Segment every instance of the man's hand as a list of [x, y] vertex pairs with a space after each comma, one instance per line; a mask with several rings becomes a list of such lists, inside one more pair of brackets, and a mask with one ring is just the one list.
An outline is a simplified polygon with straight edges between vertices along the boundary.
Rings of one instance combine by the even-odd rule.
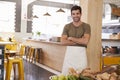
[[68, 37], [68, 40], [71, 41], [73, 40], [73, 37]]
[[68, 39], [69, 38], [71, 38], [66, 36], [68, 35], [62, 35], [61, 39], [61, 43], [67, 45], [76, 45], [76, 43]]
[[88, 34], [83, 34], [85, 35], [81, 38], [69, 37], [66, 39], [77, 44], [80, 44], [87, 45], [89, 41], [90, 37], [90, 35]]

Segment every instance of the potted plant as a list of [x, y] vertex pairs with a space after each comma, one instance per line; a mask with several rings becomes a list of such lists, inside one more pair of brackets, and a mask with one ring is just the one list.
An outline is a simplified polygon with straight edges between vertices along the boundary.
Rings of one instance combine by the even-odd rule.
[[41, 34], [41, 32], [37, 31], [36, 34], [36, 38], [39, 39]]
[[36, 33], [39, 37], [41, 33], [41, 32], [37, 31]]

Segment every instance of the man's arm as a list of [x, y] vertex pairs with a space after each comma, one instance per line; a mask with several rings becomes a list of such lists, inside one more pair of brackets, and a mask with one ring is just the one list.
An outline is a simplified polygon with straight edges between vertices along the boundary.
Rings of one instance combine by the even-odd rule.
[[70, 40], [69, 41], [67, 35], [62, 35], [61, 39], [61, 43], [67, 45], [75, 45], [76, 43]]
[[78, 44], [80, 44], [87, 45], [89, 41], [90, 37], [90, 34], [83, 34], [85, 35], [81, 38], [69, 37], [68, 36], [68, 40], [69, 40]]

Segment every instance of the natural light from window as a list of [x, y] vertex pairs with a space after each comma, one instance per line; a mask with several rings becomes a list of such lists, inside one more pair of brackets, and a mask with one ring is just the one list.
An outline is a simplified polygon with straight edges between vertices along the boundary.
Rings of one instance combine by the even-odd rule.
[[[32, 32], [35, 33], [38, 31], [42, 33], [40, 34], [44, 34], [56, 36], [61, 36], [62, 31], [65, 24], [71, 21], [70, 13], [70, 9], [61, 8], [66, 12], [64, 13], [59, 12], [61, 13], [57, 12], [56, 12], [59, 8], [54, 7], [50, 7], [42, 6], [34, 5], [33, 8], [33, 15], [35, 15], [39, 17], [40, 18], [34, 18], [33, 21], [32, 28]], [[43, 16], [43, 13], [44, 15], [47, 11], [51, 16]]]
[[12, 2], [10, 2], [0, 1], [0, 12], [1, 10], [0, 15], [0, 32], [15, 32], [15, 29], [14, 31], [15, 27], [15, 6], [16, 4]]

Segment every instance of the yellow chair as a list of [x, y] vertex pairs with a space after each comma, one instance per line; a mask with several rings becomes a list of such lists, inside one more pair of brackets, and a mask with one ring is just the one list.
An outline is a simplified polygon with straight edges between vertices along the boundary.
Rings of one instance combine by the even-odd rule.
[[8, 68], [7, 67], [7, 60], [5, 60], [4, 63], [4, 69]]
[[30, 46], [27, 57], [25, 58], [27, 58], [29, 62], [34, 62], [32, 61], [36, 62], [40, 62], [40, 60], [41, 48], [31, 47]]
[[10, 57], [9, 56], [6, 69], [6, 73], [5, 80], [10, 80], [11, 71], [13, 64], [18, 64], [18, 68], [19, 76], [19, 80], [24, 80], [24, 73], [23, 62], [22, 58], [18, 58]]
[[41, 56], [42, 52], [42, 48], [35, 48], [35, 50], [33, 58], [35, 62], [41, 63], [41, 60], [42, 56], [41, 58], [42, 54]]
[[33, 62], [33, 54], [35, 49], [32, 47], [31, 46], [28, 54], [28, 60], [29, 62]]
[[[7, 44], [7, 45], [5, 45], [5, 53], [7, 53], [7, 55], [6, 54], [4, 55], [4, 59], [6, 59], [9, 56], [9, 53], [12, 53], [10, 55], [11, 55], [17, 52], [16, 51], [19, 52], [17, 51], [17, 46], [19, 45], [17, 43], [14, 43], [14, 44]], [[8, 52], [10, 52], [8, 53]]]
[[[18, 51], [16, 53], [17, 46], [13, 44], [8, 44], [6, 45], [5, 46], [4, 59], [4, 67], [6, 70], [8, 58], [9, 57], [15, 56]], [[14, 50], [14, 51], [13, 52], [13, 50]]]
[[[23, 54], [24, 56], [25, 45], [20, 45], [20, 47], [19, 52], [17, 49], [16, 51], [14, 47], [14, 50], [5, 51], [5, 53], [4, 66], [4, 67], [7, 72], [7, 64], [9, 61], [9, 57], [14, 57], [12, 58], [17, 57], [22, 58]], [[14, 74], [16, 72], [15, 67], [16, 66], [13, 66]], [[7, 47], [11, 47], [9, 46], [7, 45]], [[13, 49], [13, 48], [12, 47], [12, 49]]]
[[17, 48], [18, 44], [16, 43], [12, 44], [9, 44], [5, 45], [5, 49], [8, 50], [17, 50]]
[[20, 56], [20, 57], [24, 56], [25, 52], [25, 45], [21, 44], [23, 45], [20, 45], [20, 47], [19, 51], [16, 55], [16, 56]]
[[[8, 50], [5, 50], [5, 58], [8, 57], [13, 54], [14, 56], [18, 56], [22, 57], [24, 55], [25, 49], [25, 44], [24, 46], [23, 44], [18, 47], [21, 49], [17, 50], [17, 47], [19, 46], [14, 46], [8, 45], [5, 47], [10, 49]], [[10, 47], [11, 47], [12, 48], [10, 48]]]

